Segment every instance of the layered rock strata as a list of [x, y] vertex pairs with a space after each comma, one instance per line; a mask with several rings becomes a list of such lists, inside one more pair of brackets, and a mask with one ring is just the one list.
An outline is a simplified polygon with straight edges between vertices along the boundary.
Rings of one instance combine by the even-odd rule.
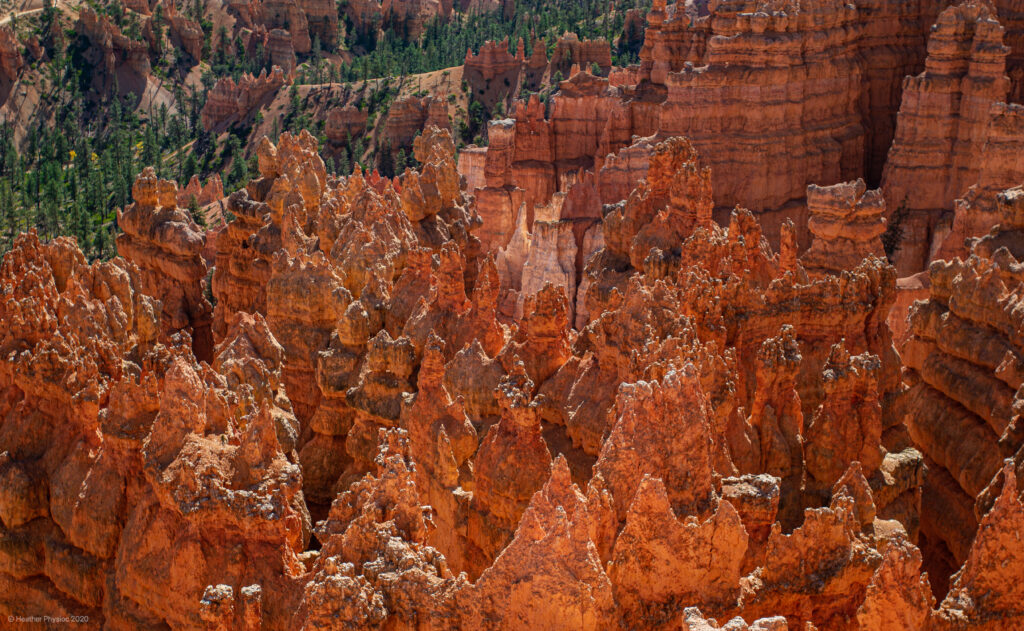
[[[525, 253], [523, 279], [547, 276], [542, 249], [491, 248], [476, 236], [488, 226], [459, 184], [454, 143], [446, 130], [430, 129], [413, 141], [418, 167], [390, 180], [374, 174], [328, 175], [308, 132], [257, 146], [259, 177], [228, 198], [234, 217], [217, 243], [211, 359], [196, 360], [193, 324], [166, 330], [167, 290], [146, 276], [178, 260], [193, 231], [174, 206], [175, 187], [146, 173], [137, 184], [136, 205], [123, 213], [129, 257], [88, 266], [72, 241], [21, 236], [0, 267], [0, 409], [0, 576], [0, 616], [31, 609], [79, 615], [111, 628], [524, 628], [723, 628], [737, 629], [1012, 628], [1022, 622], [1015, 578], [1023, 561], [1014, 540], [1024, 520], [1016, 479], [1022, 463], [1013, 416], [995, 447], [1009, 462], [958, 468], [951, 446], [974, 444], [917, 428], [958, 404], [987, 426], [1003, 421], [1006, 396], [985, 402], [957, 378], [960, 362], [984, 367], [1009, 387], [1015, 368], [1020, 191], [999, 197], [1005, 225], [974, 244], [975, 258], [932, 272], [934, 298], [917, 309], [988, 323], [989, 338], [1007, 347], [997, 361], [960, 359], [955, 334], [928, 337], [917, 315], [910, 344], [949, 344], [916, 363], [908, 349], [905, 391], [885, 320], [895, 296], [895, 270], [872, 255], [837, 273], [805, 270], [789, 223], [775, 253], [752, 211], [736, 208], [725, 228], [712, 222], [714, 175], [689, 141], [676, 138], [653, 145], [647, 176], [622, 204], [596, 211], [597, 187], [589, 177], [578, 178], [563, 201], [537, 209], [536, 222], [556, 225], [575, 241], [578, 222], [605, 235], [584, 268], [586, 319], [575, 332], [566, 288], [547, 281], [500, 325], [501, 275], [515, 252]], [[943, 474], [979, 490], [965, 507], [979, 526], [940, 606], [923, 571], [937, 566], [932, 541], [936, 510], [960, 519], [961, 505], [934, 501]], [[905, 421], [923, 395], [956, 398], [956, 403]], [[875, 208], [856, 184], [840, 206]], [[908, 445], [917, 435], [926, 457]]]
[[211, 318], [213, 309], [205, 295], [207, 267], [202, 255], [205, 244], [205, 235], [186, 209], [177, 206], [178, 190], [175, 182], [158, 178], [150, 166], [136, 180], [132, 189], [133, 203], [118, 214], [117, 221], [122, 232], [116, 239], [118, 255], [138, 266], [141, 273], [141, 290], [162, 303], [162, 326], [166, 336], [187, 329], [192, 337], [193, 349], [198, 358], [210, 360], [212, 349]]
[[[883, 189], [890, 211], [904, 205], [910, 213], [904, 223], [904, 237], [895, 258], [901, 277], [923, 270], [929, 261], [938, 222], [943, 213], [953, 210], [954, 201], [978, 181], [992, 104], [1006, 99], [1008, 87], [1004, 61], [1010, 49], [1003, 45], [1003, 29], [990, 5], [984, 3], [966, 2], [942, 12], [928, 41], [928, 55], [924, 72], [905, 81], [897, 128], [883, 176]], [[1019, 182], [1004, 182], [1002, 186], [1011, 186]]]
[[1019, 188], [1002, 192], [997, 199], [1002, 222], [988, 236], [974, 241], [970, 258], [936, 261], [929, 267], [930, 287], [928, 298], [911, 308], [908, 340], [900, 351], [906, 368], [904, 380], [910, 388], [900, 396], [906, 423], [912, 438], [925, 455], [929, 470], [924, 490], [922, 529], [929, 546], [937, 549], [929, 556], [946, 560], [946, 576], [968, 558], [980, 519], [987, 509], [981, 499], [1001, 467], [1002, 457], [1017, 454], [1023, 442], [1019, 429], [1019, 389], [1022, 384], [1024, 349], [1020, 342], [1020, 314], [1017, 305], [1021, 284], [1019, 261], [1024, 255], [1019, 239], [1024, 229], [1024, 195]]
[[269, 74], [264, 70], [257, 76], [246, 73], [236, 82], [230, 77], [221, 77], [210, 91], [201, 112], [201, 123], [208, 132], [226, 124], [238, 122], [244, 119], [267, 98], [288, 82], [281, 67], [275, 66]]
[[867, 191], [863, 179], [827, 187], [809, 186], [807, 192], [808, 218], [808, 228], [813, 236], [811, 247], [801, 257], [801, 261], [810, 273], [837, 272], [855, 267], [861, 260], [870, 256], [885, 258], [881, 237], [886, 228], [884, 214], [885, 202], [880, 190]]

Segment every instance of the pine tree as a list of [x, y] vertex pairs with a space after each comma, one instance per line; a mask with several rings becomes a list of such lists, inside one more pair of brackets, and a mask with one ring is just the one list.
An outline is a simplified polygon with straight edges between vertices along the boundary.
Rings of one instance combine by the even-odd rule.
[[406, 152], [404, 148], [400, 148], [396, 155], [395, 162], [395, 169], [396, 175], [404, 173], [408, 166], [408, 160]]
[[201, 227], [206, 228], [207, 224], [205, 217], [200, 207], [197, 199], [195, 195], [191, 195], [187, 207], [190, 215], [195, 222]]
[[395, 176], [395, 164], [393, 158], [390, 140], [387, 140], [381, 148], [378, 154], [378, 169], [381, 175], [391, 178]]

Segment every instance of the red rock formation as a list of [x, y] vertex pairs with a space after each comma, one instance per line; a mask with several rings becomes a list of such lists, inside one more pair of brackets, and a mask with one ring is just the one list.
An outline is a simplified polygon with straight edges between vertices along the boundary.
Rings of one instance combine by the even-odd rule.
[[472, 90], [474, 99], [481, 101], [485, 106], [492, 107], [495, 103], [517, 94], [522, 79], [525, 59], [521, 40], [515, 57], [509, 51], [509, 43], [507, 38], [500, 43], [488, 41], [481, 47], [478, 53], [474, 55], [472, 50], [467, 50], [463, 68], [463, 77]]
[[1013, 466], [1008, 462], [1002, 469], [1003, 487], [991, 510], [981, 519], [976, 537], [962, 569], [956, 574], [949, 594], [941, 606], [935, 628], [940, 629], [969, 628], [1012, 628], [1024, 623], [1024, 611], [1021, 606], [1021, 584], [1018, 578], [1024, 570], [1024, 560], [1017, 542], [1024, 517], [1024, 506], [1021, 502]]
[[881, 236], [884, 232], [886, 224], [882, 216], [885, 210], [885, 202], [879, 190], [867, 191], [863, 179], [826, 187], [809, 186], [806, 194], [809, 214], [808, 228], [814, 238], [808, 251], [801, 256], [801, 262], [810, 273], [837, 272], [856, 267], [862, 259], [872, 256], [884, 258]]
[[177, 206], [177, 185], [172, 181], [158, 179], [152, 167], [148, 167], [135, 181], [132, 192], [134, 203], [118, 214], [118, 224], [123, 232], [117, 239], [118, 254], [137, 265], [142, 272], [142, 291], [161, 300], [163, 307], [162, 318], [164, 333], [169, 335], [189, 327], [196, 357], [210, 359], [212, 348], [211, 323], [212, 307], [204, 295], [207, 267], [203, 258], [204, 234], [186, 210]]
[[1001, 220], [1000, 213], [997, 207], [996, 196], [1006, 187], [1024, 182], [1024, 160], [1021, 156], [1019, 149], [1024, 140], [1024, 106], [1014, 104], [994, 103], [990, 112], [986, 138], [979, 155], [980, 165], [977, 183], [971, 186], [962, 197], [954, 202], [954, 215], [949, 233], [934, 252], [934, 258], [951, 259], [957, 257], [966, 258], [969, 251], [968, 239], [983, 236]]
[[596, 64], [600, 69], [602, 74], [606, 74], [612, 65], [610, 45], [604, 39], [594, 40], [585, 39], [581, 41], [575, 33], [566, 33], [556, 41], [549, 67], [551, 73], [559, 72], [564, 76], [569, 76], [572, 65], [576, 65], [580, 68], [591, 68], [592, 64]]
[[[664, 383], [639, 383], [628, 389], [622, 389], [616, 401], [617, 419], [607, 439], [603, 444], [595, 469], [606, 481], [615, 501], [616, 514], [621, 522], [626, 520], [630, 504], [645, 473], [664, 479], [668, 504], [677, 515], [708, 516], [718, 504], [713, 487], [712, 434], [700, 384], [693, 367], [665, 375]], [[674, 424], [663, 424], [659, 420], [674, 412], [685, 415]]]
[[0, 30], [0, 71], [8, 80], [13, 81], [17, 79], [20, 70], [24, 64], [24, 60], [20, 52], [21, 47], [14, 32], [9, 25], [4, 25]]
[[339, 19], [336, 5], [328, 0], [297, 0], [298, 7], [304, 13], [308, 28], [310, 41], [318, 37], [322, 45], [327, 46], [331, 45], [338, 40]]
[[870, 477], [881, 464], [883, 453], [880, 448], [882, 428], [880, 404], [878, 400], [877, 374], [881, 366], [878, 357], [866, 353], [858, 356], [851, 356], [841, 343], [833, 346], [822, 374], [825, 398], [807, 425], [805, 452], [807, 471], [821, 486], [832, 487], [852, 463], [857, 462], [865, 475]]
[[723, 501], [705, 522], [690, 516], [683, 521], [677, 518], [662, 480], [644, 475], [629, 507], [623, 529], [617, 538], [608, 572], [614, 586], [622, 617], [634, 625], [650, 628], [668, 626], [677, 621], [679, 604], [698, 601], [707, 609], [716, 611], [731, 608], [739, 593], [741, 563], [746, 550], [747, 536], [739, 515], [729, 502]]
[[79, 11], [79, 18], [76, 24], [76, 30], [91, 42], [96, 58], [94, 63], [102, 64], [108, 77], [113, 75], [121, 63], [125, 64], [138, 74], [144, 77], [149, 75], [151, 68], [148, 52], [148, 45], [144, 42], [131, 39], [123, 34], [106, 15], [99, 16], [93, 8], [86, 6]]
[[685, 631], [716, 631], [720, 630], [733, 631], [786, 631], [790, 629], [784, 617], [780, 616], [773, 616], [769, 618], [761, 618], [748, 625], [742, 618], [738, 616], [728, 621], [724, 627], [720, 627], [715, 619], [706, 620], [697, 607], [689, 607], [684, 610], [681, 628]]
[[496, 394], [501, 410], [501, 418], [481, 440], [479, 449], [474, 459], [475, 486], [466, 536], [472, 548], [466, 552], [468, 572], [475, 577], [508, 545], [533, 494], [541, 488], [549, 475], [551, 459], [549, 449], [541, 434], [541, 422], [535, 406], [529, 401], [529, 393], [534, 387], [521, 364], [501, 383]]
[[493, 625], [497, 628], [532, 628], [545, 625], [557, 620], [567, 628], [584, 629], [613, 626], [617, 617], [611, 583], [604, 570], [595, 536], [600, 528], [602, 506], [592, 489], [585, 498], [579, 488], [569, 480], [568, 468], [562, 458], [552, 465], [550, 476], [544, 486], [533, 495], [511, 542], [474, 585], [471, 597], [478, 602], [479, 612], [464, 617], [464, 624], [473, 629]]
[[385, 22], [405, 33], [407, 37], [417, 38], [422, 35], [428, 22], [435, 18], [447, 18], [451, 11], [452, 5], [451, 1], [433, 0], [382, 0], [381, 5], [382, 14]]
[[[714, 36], [708, 38], [702, 67], [660, 68], [656, 62], [650, 80], [666, 85], [668, 92], [660, 113], [660, 134], [688, 136], [712, 168], [716, 206], [733, 207], [736, 203], [755, 211], [771, 211], [803, 198], [808, 183], [826, 184], [855, 178], [863, 169], [865, 140], [859, 108], [863, 72], [857, 56], [858, 14], [855, 6], [837, 2], [808, 6], [802, 3], [786, 13], [746, 13], [744, 2], [719, 2], [710, 22]], [[778, 232], [779, 221], [762, 219], [763, 226], [772, 236]], [[791, 97], [802, 102], [799, 115], [787, 115]], [[799, 98], [781, 94], [773, 87], [783, 84]], [[742, 143], [731, 137], [733, 133], [747, 135]], [[730, 79], [743, 72], [742, 85]], [[800, 54], [790, 52], [789, 46], [799, 46]]]
[[[585, 79], [562, 84], [545, 116], [543, 108], [531, 108], [529, 118], [516, 112], [512, 129], [488, 150], [489, 171], [526, 190], [528, 216], [535, 205], [547, 204], [554, 193], [565, 190], [565, 176], [580, 169], [594, 169], [603, 203], [622, 201], [646, 171], [647, 141], [634, 149], [635, 137], [687, 135], [714, 170], [716, 208], [727, 210], [739, 203], [759, 214], [771, 243], [778, 243], [785, 217], [795, 218], [800, 247], [809, 246], [810, 236], [803, 228], [805, 190], [811, 184], [828, 185], [861, 177], [876, 184], [894, 132], [903, 78], [924, 68], [924, 39], [939, 10], [938, 3], [907, 3], [878, 0], [820, 5], [798, 2], [786, 4], [738, 1], [652, 6], [639, 66], [611, 73], [607, 87]], [[527, 63], [525, 86], [538, 90], [538, 76], [564, 63], [569, 50], [578, 57], [571, 37], [564, 40], [549, 68], [538, 45]], [[491, 65], [516, 71], [507, 43], [494, 54], [504, 62]], [[481, 196], [485, 207], [509, 209], [490, 193]], [[777, 91], [777, 85], [788, 85], [786, 94]], [[790, 106], [796, 99], [802, 104], [797, 111]]]
[[218, 80], [207, 96], [207, 100], [201, 112], [201, 118], [204, 129], [209, 131], [219, 126], [245, 119], [265, 98], [274, 93], [287, 82], [281, 67], [275, 66], [269, 76], [264, 69], [257, 78], [246, 72], [237, 83], [230, 77], [224, 77]]
[[1024, 102], [1024, 11], [1016, 0], [996, 0], [993, 4], [996, 9], [999, 22], [1005, 28], [1004, 43], [1011, 48], [1007, 59], [1006, 72], [1010, 80], [1010, 89], [1007, 100], [1017, 103]]
[[366, 131], [367, 114], [353, 106], [333, 107], [328, 113], [324, 131], [330, 144], [343, 145], [351, 139], [357, 138]]
[[[0, 617], [31, 608], [85, 616], [111, 628], [319, 629], [336, 628], [715, 628], [738, 629], [1011, 628], [1021, 623], [1017, 535], [1023, 513], [1015, 478], [1024, 467], [1020, 305], [1024, 194], [1014, 189], [995, 197], [1001, 227], [974, 241], [971, 259], [933, 264], [929, 300], [914, 307], [901, 367], [884, 322], [896, 297], [895, 270], [875, 256], [880, 206], [858, 183], [810, 190], [820, 257], [811, 274], [797, 255], [797, 225], [782, 221], [777, 254], [752, 211], [736, 208], [725, 228], [713, 222], [715, 174], [688, 140], [623, 137], [649, 110], [622, 104], [636, 92], [581, 71], [565, 82], [548, 118], [533, 101], [513, 120], [494, 123], [476, 199], [462, 188], [451, 133], [432, 127], [412, 142], [418, 167], [391, 179], [375, 175], [329, 176], [310, 133], [259, 142], [259, 177], [227, 199], [234, 219], [218, 238], [208, 361], [197, 361], [204, 321], [188, 311], [203, 288], [202, 235], [176, 203], [176, 187], [146, 171], [136, 184], [136, 204], [122, 213], [121, 259], [89, 266], [70, 240], [21, 236], [0, 268]], [[851, 8], [788, 6], [798, 21], [717, 2], [704, 17], [701, 6], [653, 9], [679, 21], [689, 12], [710, 36], [707, 49], [834, 43], [856, 36]], [[608, 166], [610, 195], [643, 172], [622, 203], [602, 207], [601, 166]], [[652, 64], [635, 72], [664, 73], [669, 84], [692, 69]], [[930, 588], [943, 592], [950, 572], [963, 562], [948, 598], [935, 610]], [[634, 149], [608, 161], [591, 153], [629, 140]], [[807, 116], [824, 115], [825, 85]], [[845, 105], [828, 111], [847, 125]]]
[[323, 0], [267, 0], [257, 5], [256, 20], [270, 32], [279, 31], [277, 37], [283, 42], [289, 39], [293, 53], [307, 53], [311, 51], [313, 36], [319, 37], [322, 42], [336, 42], [338, 22], [336, 10], [330, 3]]
[[[904, 204], [911, 212], [904, 226], [905, 234], [895, 261], [902, 277], [925, 269], [929, 258], [938, 216], [953, 208], [953, 202], [978, 180], [981, 158], [992, 103], [1006, 99], [1008, 84], [1005, 74], [1005, 58], [1010, 49], [1002, 45], [1003, 30], [989, 4], [967, 2], [943, 11], [929, 40], [927, 62], [923, 73], [905, 82], [897, 129], [883, 177], [883, 189], [889, 210]], [[1005, 182], [1004, 187], [1017, 182]]]
[[266, 36], [265, 48], [273, 65], [282, 68], [285, 73], [290, 75], [294, 70], [297, 64], [295, 40], [290, 35], [288, 31], [280, 28], [271, 28]]
[[[230, 341], [218, 348], [217, 369], [196, 362], [180, 336], [160, 345], [159, 302], [141, 293], [140, 269], [122, 259], [87, 266], [71, 241], [60, 239], [44, 245], [32, 235], [22, 237], [3, 262], [5, 349], [2, 376], [5, 399], [2, 466], [6, 490], [0, 500], [4, 540], [10, 543], [2, 573], [4, 614], [33, 615], [29, 611], [47, 611], [56, 616], [88, 616], [92, 624], [128, 628], [168, 625], [201, 627], [200, 599], [212, 584], [257, 585], [282, 597], [264, 602], [261, 615], [268, 627], [282, 627], [295, 593], [294, 582], [304, 570], [296, 554], [304, 549], [310, 526], [301, 491], [301, 471], [284, 456], [278, 437], [288, 420], [287, 399], [274, 389], [274, 376], [280, 357], [260, 319], [235, 323]], [[190, 567], [186, 576], [172, 569]]]
[[200, 181], [198, 175], [193, 175], [185, 188], [178, 190], [177, 195], [176, 202], [179, 207], [187, 207], [193, 197], [201, 207], [206, 206], [225, 197], [221, 177], [217, 174], [213, 174], [207, 181], [205, 185], [200, 185]]
[[170, 33], [177, 39], [177, 43], [196, 61], [200, 61], [203, 41], [203, 31], [198, 23], [178, 13], [174, 2], [163, 2], [164, 17], [169, 23]]
[[485, 186], [484, 172], [487, 153], [487, 148], [472, 145], [459, 151], [458, 158], [458, 170], [460, 175], [466, 178], [466, 191], [472, 193], [477, 189]]
[[448, 108], [444, 101], [438, 98], [428, 96], [423, 98], [413, 97], [408, 97], [397, 100], [390, 107], [384, 130], [386, 137], [396, 152], [399, 147], [409, 147], [417, 133], [432, 127], [451, 130], [451, 125], [448, 114]]
[[356, 32], [364, 35], [374, 33], [381, 25], [383, 20], [382, 15], [382, 8], [379, 0], [352, 0], [344, 6], [345, 15], [350, 19]]
[[1000, 195], [999, 204], [1003, 218], [1001, 227], [976, 242], [969, 260], [937, 261], [930, 266], [930, 297], [912, 308], [909, 325], [910, 337], [901, 350], [909, 388], [901, 397], [905, 422], [914, 441], [925, 455], [929, 466], [922, 503], [922, 534], [927, 537], [926, 556], [950, 558], [942, 576], [938, 568], [932, 568], [933, 580], [941, 580], [967, 558], [978, 522], [974, 510], [975, 500], [1000, 470], [1001, 454], [1013, 454], [1024, 442], [1013, 428], [1015, 416], [1015, 393], [1022, 384], [1024, 350], [1019, 344], [1020, 314], [1014, 306], [1018, 299], [1020, 267], [1016, 260], [1024, 255], [1019, 240], [1024, 220], [1024, 197], [1017, 188]]

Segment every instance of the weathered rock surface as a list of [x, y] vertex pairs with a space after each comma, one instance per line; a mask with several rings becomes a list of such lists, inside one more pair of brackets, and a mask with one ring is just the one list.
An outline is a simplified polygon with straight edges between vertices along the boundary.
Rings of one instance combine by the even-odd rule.
[[163, 306], [162, 321], [165, 334], [169, 335], [188, 328], [196, 356], [207, 360], [211, 358], [212, 344], [211, 325], [212, 307], [204, 295], [207, 267], [202, 255], [205, 244], [205, 235], [186, 209], [177, 206], [178, 193], [176, 182], [158, 179], [150, 166], [135, 181], [132, 191], [134, 203], [118, 214], [118, 224], [123, 232], [117, 238], [118, 254], [139, 266], [143, 292], [160, 300]]
[[393, 103], [389, 110], [384, 132], [395, 151], [400, 147], [406, 147], [411, 146], [414, 138], [420, 131], [434, 127], [451, 130], [451, 124], [449, 118], [447, 105], [441, 99], [428, 96], [423, 98], [411, 97], [400, 99]]
[[19, 72], [24, 64], [24, 59], [21, 53], [21, 46], [14, 32], [9, 25], [4, 25], [0, 30], [0, 72], [10, 81], [16, 80]]
[[265, 70], [255, 77], [246, 73], [236, 82], [230, 77], [221, 77], [209, 92], [201, 113], [201, 123], [208, 132], [219, 126], [244, 119], [266, 98], [274, 93], [288, 81], [280, 66], [275, 66], [269, 75]]
[[174, 2], [162, 3], [165, 18], [168, 22], [170, 32], [180, 46], [196, 61], [200, 61], [203, 41], [203, 33], [199, 23], [178, 13]]
[[863, 179], [826, 187], [809, 186], [807, 196], [809, 217], [808, 228], [813, 236], [811, 247], [801, 257], [801, 262], [810, 273], [826, 271], [835, 273], [856, 267], [862, 259], [872, 256], [885, 258], [881, 237], [885, 230], [885, 202], [880, 190], [867, 191]]
[[931, 548], [924, 551], [935, 558], [946, 557], [945, 577], [968, 558], [980, 519], [996, 494], [987, 489], [1000, 471], [1002, 458], [1017, 453], [1024, 443], [1019, 431], [1019, 390], [1024, 380], [1021, 313], [1018, 307], [1022, 268], [1018, 261], [1023, 255], [1020, 238], [1024, 222], [1024, 196], [1017, 187], [997, 196], [1002, 222], [985, 237], [974, 241], [968, 260], [936, 261], [929, 268], [931, 286], [928, 298], [911, 308], [909, 338], [900, 350], [906, 370], [904, 381], [909, 387], [901, 396], [901, 408], [912, 439], [925, 455], [930, 469], [924, 489], [921, 529]]
[[341, 145], [346, 143], [353, 139], [358, 137], [366, 131], [367, 114], [352, 105], [342, 107], [336, 107], [329, 110], [325, 126], [325, 133], [329, 142]]
[[[986, 135], [993, 103], [1006, 100], [1008, 81], [1005, 75], [1005, 58], [1010, 49], [1003, 45], [1003, 30], [990, 4], [966, 2], [942, 12], [928, 41], [928, 56], [923, 73], [906, 79], [896, 132], [883, 175], [883, 189], [890, 211], [904, 204], [911, 214], [905, 221], [905, 234], [896, 256], [897, 267], [902, 277], [927, 268], [939, 218], [944, 212], [953, 210], [954, 201], [978, 181]], [[1015, 185], [1017, 181], [1002, 182], [1003, 187]]]
[[[232, 219], [217, 238], [209, 307], [203, 234], [178, 199], [224, 194], [192, 183], [183, 191], [146, 170], [134, 186], [135, 203], [120, 214], [119, 259], [88, 265], [71, 240], [23, 235], [0, 266], [0, 614], [33, 610], [90, 616], [97, 627], [242, 629], [419, 628], [897, 629], [1012, 628], [1022, 622], [1018, 584], [1022, 506], [1016, 480], [1024, 467], [1020, 302], [1024, 196], [1018, 188], [993, 194], [999, 227], [971, 241], [971, 258], [932, 264], [928, 300], [914, 305], [900, 356], [886, 322], [897, 296], [896, 270], [880, 257], [883, 196], [857, 180], [883, 130], [864, 127], [862, 90], [884, 91], [888, 77], [864, 88], [865, 39], [905, 65], [915, 23], [886, 31], [878, 21], [903, 13], [887, 4], [727, 2], [653, 7], [637, 85], [575, 71], [546, 108], [534, 98], [489, 127], [489, 146], [464, 164], [479, 186], [464, 191], [451, 133], [395, 112], [394, 142], [411, 142], [418, 167], [390, 179], [374, 174], [330, 175], [309, 132], [258, 143], [258, 177], [226, 199]], [[332, 27], [325, 8], [285, 2], [254, 7], [289, 25], [295, 48]], [[539, 70], [542, 55], [510, 54], [506, 43], [479, 72]], [[813, 245], [798, 257], [801, 225], [764, 212], [806, 199]], [[670, 133], [684, 102], [715, 131], [693, 142]], [[550, 67], [590, 55], [601, 68], [601, 48], [566, 37]], [[207, 102], [214, 128], [249, 112], [222, 94]], [[714, 221], [716, 206], [749, 197], [755, 209], [733, 209], [724, 227]], [[332, 141], [360, 123], [351, 111], [335, 110]], [[773, 122], [770, 134], [752, 135], [755, 114]], [[791, 81], [796, 114], [775, 81]], [[863, 104], [885, 113], [888, 99]]]
[[104, 69], [106, 79], [112, 83], [114, 74], [120, 66], [130, 68], [138, 75], [144, 77], [150, 75], [151, 67], [147, 43], [127, 36], [115, 25], [107, 15], [100, 15], [89, 5], [80, 10], [78, 20], [75, 25], [78, 32], [90, 41], [91, 47], [89, 51], [89, 61]]

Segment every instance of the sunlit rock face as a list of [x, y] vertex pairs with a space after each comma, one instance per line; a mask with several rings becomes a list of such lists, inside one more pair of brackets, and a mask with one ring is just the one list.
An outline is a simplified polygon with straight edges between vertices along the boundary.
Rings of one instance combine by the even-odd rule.
[[[1002, 103], [1016, 91], [1013, 7], [977, 3], [718, 0], [651, 7], [638, 66], [613, 69], [609, 44], [565, 35], [552, 46], [490, 43], [465, 58], [466, 85], [484, 102], [509, 102], [508, 117], [489, 122], [487, 146], [456, 150], [444, 102], [431, 95], [399, 99], [377, 133], [394, 144], [412, 144], [416, 167], [391, 178], [360, 170], [342, 178], [328, 173], [314, 135], [287, 133], [255, 144], [256, 178], [225, 197], [219, 179], [182, 188], [146, 169], [133, 186], [133, 203], [118, 213], [118, 258], [88, 265], [73, 240], [20, 235], [0, 268], [0, 615], [84, 615], [99, 629], [521, 629], [1008, 629], [1024, 624], [1019, 581], [1024, 439], [1021, 424], [1024, 193], [1020, 189], [1019, 105]], [[289, 1], [257, 4], [239, 13], [291, 62], [339, 28], [333, 4]], [[291, 69], [216, 83], [200, 116], [206, 130], [225, 130], [284, 85]], [[454, 7], [432, 2], [353, 2], [344, 10], [369, 24], [379, 18], [414, 32]], [[338, 106], [326, 113], [325, 139], [337, 147], [367, 124], [357, 108]], [[115, 63], [126, 55], [104, 20], [84, 9], [80, 29]], [[202, 206], [223, 200], [227, 222], [213, 241], [184, 208], [194, 198]], [[909, 211], [892, 265], [886, 257], [887, 229], [901, 204]], [[0, 65], [6, 77], [20, 70], [0, 30]], [[561, 76], [550, 99], [515, 96]], [[194, 49], [192, 26], [181, 21], [177, 37]]]

